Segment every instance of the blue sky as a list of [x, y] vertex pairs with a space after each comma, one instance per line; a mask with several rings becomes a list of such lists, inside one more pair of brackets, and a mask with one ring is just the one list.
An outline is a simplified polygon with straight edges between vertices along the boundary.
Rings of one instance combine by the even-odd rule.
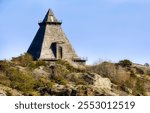
[[0, 0], [0, 59], [10, 59], [11, 57], [15, 57], [27, 51], [39, 27], [38, 25], [38, 21], [43, 19], [48, 9], [51, 8], [55, 14], [56, 17], [63, 22], [62, 27], [73, 46], [79, 56], [88, 58], [88, 63], [92, 64], [100, 59], [105, 60], [109, 60], [113, 62], [117, 62], [123, 59], [129, 59], [134, 62], [143, 64], [146, 62], [150, 63], [150, 54], [149, 52], [150, 48], [149, 43], [150, 45], [150, 0]]

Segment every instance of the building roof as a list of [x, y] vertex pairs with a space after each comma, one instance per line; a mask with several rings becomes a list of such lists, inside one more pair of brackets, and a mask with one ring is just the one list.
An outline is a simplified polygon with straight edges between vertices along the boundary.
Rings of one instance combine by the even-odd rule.
[[49, 9], [44, 19], [43, 18], [43, 22], [58, 22], [54, 14], [51, 9]]
[[42, 60], [63, 59], [67, 60], [66, 59], [70, 60], [75, 57], [77, 57], [77, 56], [71, 44], [63, 31], [63, 29], [61, 27], [61, 22], [57, 21], [56, 16], [55, 18], [54, 14], [51, 9], [49, 9], [44, 18], [42, 22], [38, 24], [40, 25], [40, 27], [35, 36], [27, 52], [32, 55], [34, 59]]

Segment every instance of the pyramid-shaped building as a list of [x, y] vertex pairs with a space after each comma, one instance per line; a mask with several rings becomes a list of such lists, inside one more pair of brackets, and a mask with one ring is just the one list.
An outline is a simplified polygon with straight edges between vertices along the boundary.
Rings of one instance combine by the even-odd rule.
[[52, 10], [49, 9], [45, 17], [42, 22], [39, 23], [39, 27], [40, 26], [29, 48], [27, 52], [28, 53], [32, 55], [34, 59], [38, 60], [42, 60], [53, 61], [61, 59], [64, 60], [68, 60], [76, 62], [85, 63], [86, 60], [84, 60], [78, 57], [75, 52], [66, 36], [61, 27], [62, 22], [58, 21], [52, 11]]

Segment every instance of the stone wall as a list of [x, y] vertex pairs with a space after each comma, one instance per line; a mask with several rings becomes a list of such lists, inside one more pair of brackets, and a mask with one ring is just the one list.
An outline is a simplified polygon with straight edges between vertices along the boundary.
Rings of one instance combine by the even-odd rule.
[[52, 43], [53, 45], [53, 43], [57, 43], [62, 42], [58, 45], [62, 47], [62, 52], [63, 56], [62, 54], [63, 58], [61, 59], [70, 59], [74, 57], [78, 57], [77, 56], [65, 34], [62, 29], [60, 25], [46, 25], [46, 28], [43, 42], [41, 52], [39, 59], [55, 58], [56, 58], [55, 51], [53, 51]]

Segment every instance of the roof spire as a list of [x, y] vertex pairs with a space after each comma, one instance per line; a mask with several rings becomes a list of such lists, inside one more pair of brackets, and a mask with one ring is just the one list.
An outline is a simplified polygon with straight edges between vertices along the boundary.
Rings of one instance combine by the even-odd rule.
[[43, 18], [43, 22], [58, 22], [52, 10], [50, 9], [49, 9], [44, 19]]
[[54, 15], [53, 11], [49, 8], [48, 12], [50, 16], [51, 15]]

